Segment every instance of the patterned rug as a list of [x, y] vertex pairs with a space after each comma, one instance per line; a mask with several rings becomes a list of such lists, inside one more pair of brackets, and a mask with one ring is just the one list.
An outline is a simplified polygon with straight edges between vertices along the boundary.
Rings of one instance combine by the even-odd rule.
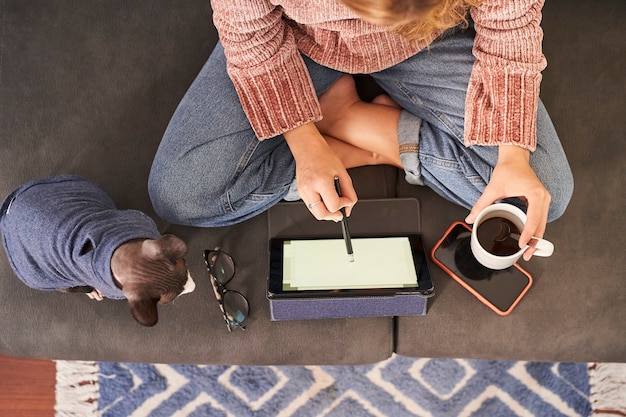
[[176, 416], [203, 417], [207, 416], [234, 417], [261, 416], [273, 417], [416, 416], [448, 417], [453, 416], [488, 417], [526, 416], [531, 417], [611, 415], [626, 416], [626, 390], [624, 385], [626, 366], [617, 364], [518, 362], [450, 359], [415, 359], [395, 355], [387, 361], [369, 365], [352, 366], [207, 366], [57, 361], [57, 416], [145, 417]]

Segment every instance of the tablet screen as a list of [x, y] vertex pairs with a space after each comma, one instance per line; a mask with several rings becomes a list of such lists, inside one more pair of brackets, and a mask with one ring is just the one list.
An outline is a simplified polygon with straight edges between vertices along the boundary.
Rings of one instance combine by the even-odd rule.
[[283, 242], [283, 291], [302, 290], [320, 290], [362, 288], [392, 288], [415, 287], [417, 283], [417, 276], [414, 266], [408, 237], [353, 239], [354, 261], [349, 262], [344, 241], [340, 239], [292, 240]]
[[354, 254], [354, 262], [350, 262], [347, 254], [344, 240], [339, 238], [299, 239], [273, 239], [271, 246], [271, 263], [270, 286], [271, 292], [290, 293], [298, 292], [363, 290], [382, 289], [418, 289], [422, 280], [421, 275], [425, 275], [424, 283], [430, 290], [432, 286], [425, 261], [421, 239], [417, 234], [411, 237], [406, 236], [390, 237], [357, 237], [352, 239]]

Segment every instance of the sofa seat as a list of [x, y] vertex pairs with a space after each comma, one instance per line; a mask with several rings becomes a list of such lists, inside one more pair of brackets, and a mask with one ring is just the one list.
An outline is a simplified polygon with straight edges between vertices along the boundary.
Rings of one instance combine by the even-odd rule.
[[[0, 354], [51, 359], [222, 364], [356, 364], [380, 361], [396, 353], [407, 356], [570, 361], [626, 361], [626, 293], [624, 285], [626, 234], [623, 191], [625, 143], [624, 131], [626, 40], [626, 2], [619, 0], [584, 2], [551, 0], [544, 6], [544, 48], [549, 64], [544, 74], [541, 93], [569, 157], [575, 177], [575, 195], [564, 217], [549, 225], [545, 236], [556, 244], [555, 256], [523, 264], [535, 278], [534, 286], [509, 317], [497, 316], [431, 264], [436, 293], [426, 316], [271, 322], [266, 294], [268, 231], [266, 214], [231, 227], [203, 229], [171, 225], [156, 217], [147, 194], [147, 176], [160, 139], [177, 105], [217, 42], [208, 0], [174, 2], [161, 0], [113, 1], [75, 1], [7, 0], [0, 2], [0, 194], [4, 196], [27, 180], [69, 173], [85, 176], [102, 185], [120, 208], [141, 209], [156, 220], [162, 232], [173, 233], [186, 240], [190, 249], [187, 258], [198, 289], [161, 309], [159, 323], [153, 328], [143, 328], [132, 319], [125, 301], [92, 301], [83, 296], [31, 290], [14, 277], [3, 251], [0, 260]], [[427, 188], [407, 185], [401, 172], [392, 167], [368, 167], [351, 170], [360, 199], [410, 197], [420, 201], [422, 230], [428, 250], [452, 222], [464, 218], [468, 211], [444, 201]], [[233, 255], [238, 269], [232, 287], [246, 294], [252, 305], [247, 331], [228, 332], [210, 287], [201, 251], [219, 245]]]

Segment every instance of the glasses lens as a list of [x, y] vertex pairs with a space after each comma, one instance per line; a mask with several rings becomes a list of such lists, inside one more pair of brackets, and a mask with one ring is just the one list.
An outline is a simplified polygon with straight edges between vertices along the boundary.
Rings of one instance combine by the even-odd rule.
[[215, 278], [219, 283], [223, 285], [229, 282], [233, 278], [234, 274], [234, 263], [231, 257], [227, 254], [223, 252], [212, 252], [210, 255], [211, 266], [210, 269]]
[[249, 312], [249, 305], [247, 300], [240, 292], [230, 290], [223, 293], [223, 304], [225, 315], [229, 319], [231, 327], [236, 327], [242, 324], [248, 316]]

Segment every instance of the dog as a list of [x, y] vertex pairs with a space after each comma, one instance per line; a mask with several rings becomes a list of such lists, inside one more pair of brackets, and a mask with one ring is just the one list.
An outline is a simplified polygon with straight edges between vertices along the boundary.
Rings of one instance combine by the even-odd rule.
[[195, 284], [188, 271], [184, 257], [187, 251], [186, 243], [177, 236], [160, 234], [153, 220], [144, 213], [134, 210], [119, 210], [101, 187], [87, 179], [76, 175], [65, 175], [31, 181], [17, 188], [3, 202], [0, 213], [0, 226], [4, 247], [13, 271], [22, 282], [34, 289], [86, 293], [91, 299], [127, 299], [133, 318], [143, 326], [154, 326], [158, 320], [157, 305], [171, 302], [180, 295], [194, 291]]

